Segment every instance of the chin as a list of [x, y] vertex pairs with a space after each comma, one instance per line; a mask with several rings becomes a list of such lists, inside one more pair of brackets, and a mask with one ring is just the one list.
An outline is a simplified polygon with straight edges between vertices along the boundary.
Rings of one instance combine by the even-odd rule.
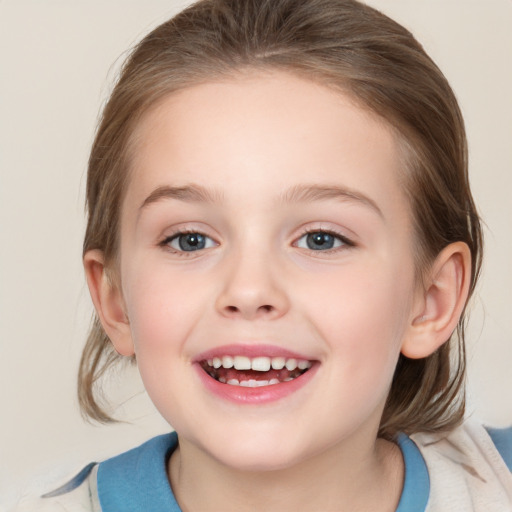
[[251, 438], [240, 443], [229, 443], [229, 446], [222, 446], [218, 443], [210, 453], [217, 461], [233, 470], [244, 472], [267, 472], [287, 469], [300, 463], [306, 456], [301, 448], [292, 444], [284, 443], [282, 438], [279, 438], [274, 441], [268, 439], [260, 441], [258, 438]]

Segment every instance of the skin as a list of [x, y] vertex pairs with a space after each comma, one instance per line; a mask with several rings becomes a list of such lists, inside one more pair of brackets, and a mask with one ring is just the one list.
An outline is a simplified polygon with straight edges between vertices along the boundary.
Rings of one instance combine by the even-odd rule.
[[[202, 84], [171, 95], [144, 116], [135, 136], [138, 145], [121, 217], [121, 245], [117, 287], [106, 278], [100, 251], [87, 253], [85, 265], [93, 299], [108, 335], [121, 355], [135, 355], [147, 392], [165, 419], [179, 432], [180, 446], [169, 462], [169, 480], [183, 510], [395, 510], [402, 489], [403, 463], [398, 447], [377, 437], [377, 431], [398, 356], [426, 357], [448, 338], [456, 323], [467, 294], [468, 250], [462, 243], [450, 246], [435, 260], [426, 289], [417, 285], [410, 206], [399, 183], [400, 153], [394, 135], [386, 123], [355, 104], [348, 96], [284, 73], [248, 73], [222, 82]], [[201, 352], [226, 344], [255, 345], [264, 343], [298, 352], [317, 362], [316, 374], [304, 387], [277, 402], [241, 405], [224, 400], [205, 389], [192, 365]], [[180, 251], [176, 234], [183, 230], [202, 233], [208, 242], [204, 249], [191, 252]], [[307, 247], [306, 231], [335, 233], [336, 248], [315, 251]], [[161, 188], [199, 186], [208, 191], [209, 197], [165, 195]], [[319, 194], [291, 194], [301, 188], [339, 189], [336, 197]]]

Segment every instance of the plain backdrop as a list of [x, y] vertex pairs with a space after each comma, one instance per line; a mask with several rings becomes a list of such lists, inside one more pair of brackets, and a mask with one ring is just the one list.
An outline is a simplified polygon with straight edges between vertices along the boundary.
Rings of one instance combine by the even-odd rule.
[[[188, 3], [183, 0], [0, 0], [0, 502], [5, 506], [30, 488], [38, 490], [37, 475], [44, 475], [45, 480], [56, 479], [88, 462], [117, 453], [169, 428], [152, 408], [134, 371], [128, 369], [110, 380], [117, 415], [127, 422], [111, 426], [92, 426], [81, 420], [75, 396], [77, 366], [92, 310], [81, 267], [81, 245], [84, 226], [83, 203], [86, 163], [99, 111], [109, 92], [125, 51], [148, 31]], [[512, 424], [511, 392], [512, 388], [512, 35], [512, 0], [371, 0], [371, 4], [400, 21], [414, 33], [448, 77], [458, 97], [466, 120], [470, 147], [470, 173], [475, 196], [486, 225], [486, 260], [469, 330], [469, 370], [470, 413], [493, 425]]]

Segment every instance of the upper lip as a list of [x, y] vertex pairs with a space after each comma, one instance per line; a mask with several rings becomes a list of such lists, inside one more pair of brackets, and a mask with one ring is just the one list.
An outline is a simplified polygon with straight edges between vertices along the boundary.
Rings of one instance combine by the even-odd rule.
[[274, 357], [283, 357], [289, 359], [293, 358], [296, 359], [313, 361], [314, 359], [307, 355], [300, 353], [274, 345], [264, 344], [232, 344], [228, 345], [223, 345], [205, 351], [199, 354], [195, 357], [193, 362], [199, 362], [211, 359], [215, 357], [230, 356], [245, 356], [251, 358], [260, 357], [262, 356], [271, 358]]

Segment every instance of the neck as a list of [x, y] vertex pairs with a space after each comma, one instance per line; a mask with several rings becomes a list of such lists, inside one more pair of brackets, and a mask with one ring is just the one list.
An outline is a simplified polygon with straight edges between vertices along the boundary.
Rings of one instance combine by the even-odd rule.
[[269, 471], [245, 471], [227, 466], [205, 454], [196, 447], [185, 440], [180, 440], [180, 445], [171, 458], [168, 467], [172, 489], [183, 512], [211, 511], [236, 512], [252, 511], [281, 512], [302, 510], [371, 511], [396, 511], [402, 488], [404, 471], [402, 458], [399, 448], [390, 442], [378, 439], [370, 443], [367, 449], [362, 451], [360, 444], [346, 443], [333, 447], [328, 451], [288, 468]]

